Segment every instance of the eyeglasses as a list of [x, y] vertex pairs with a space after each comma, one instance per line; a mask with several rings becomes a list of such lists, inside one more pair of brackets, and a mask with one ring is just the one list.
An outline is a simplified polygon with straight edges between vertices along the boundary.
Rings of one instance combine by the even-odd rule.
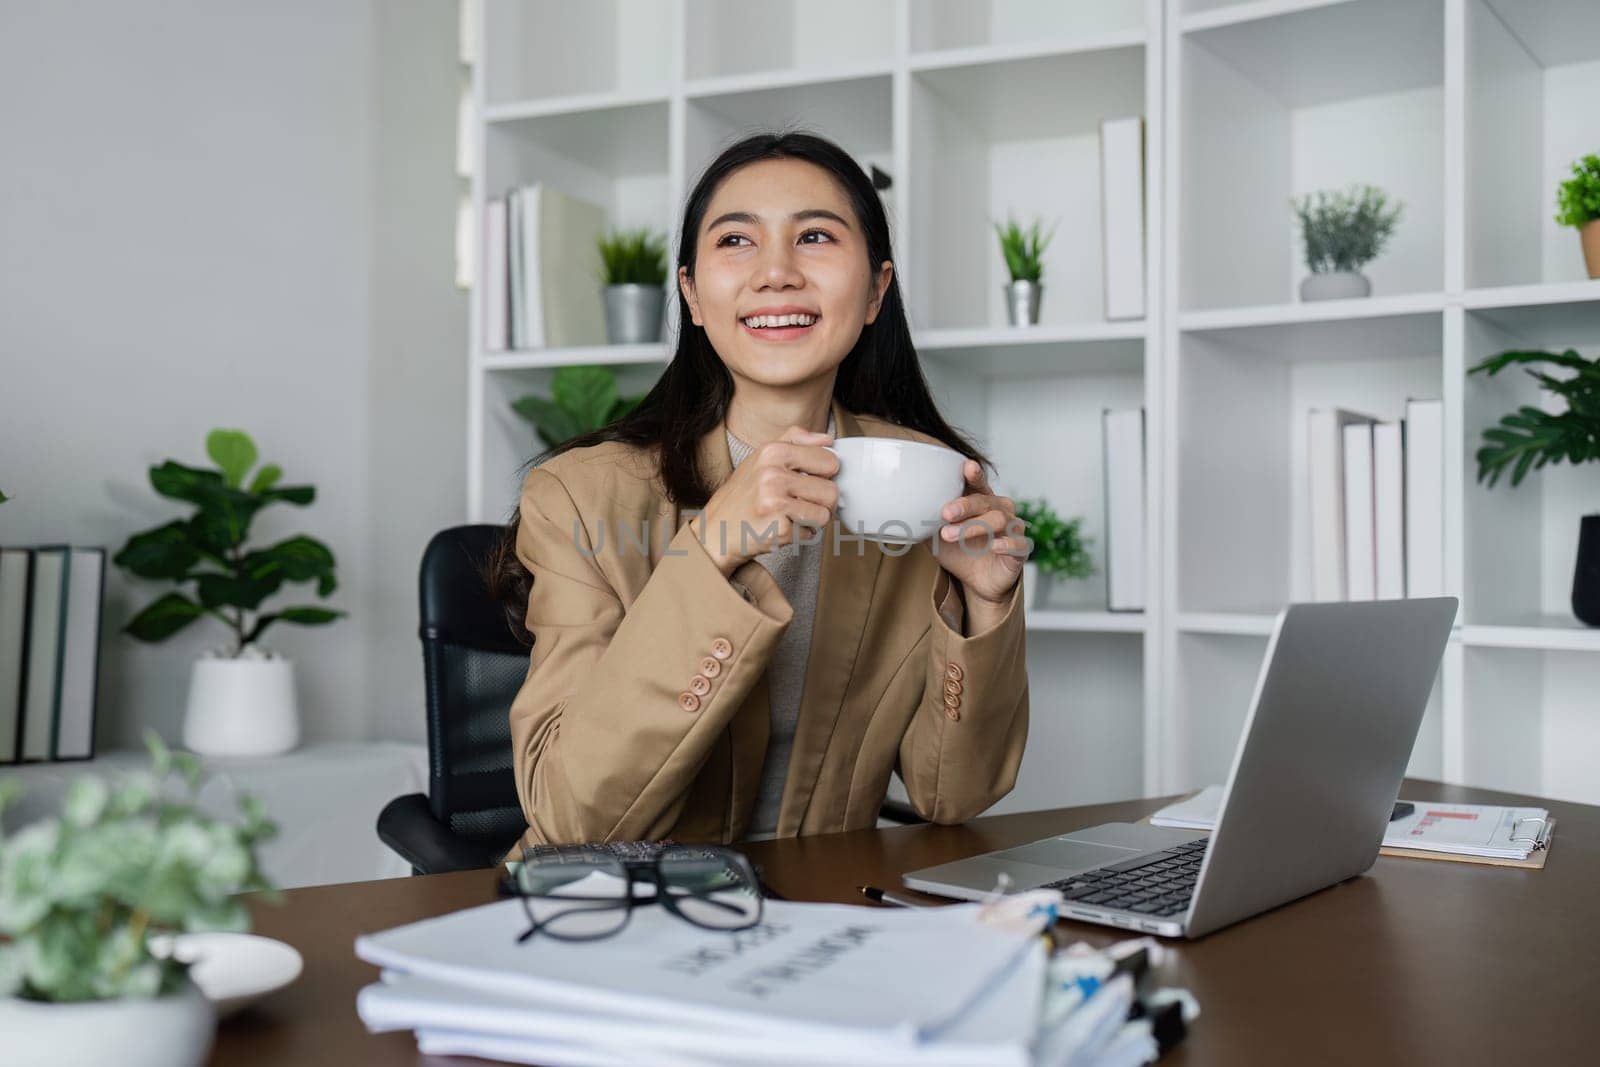
[[[626, 926], [635, 908], [657, 904], [689, 923], [709, 930], [732, 931], [756, 926], [762, 918], [762, 894], [756, 873], [745, 855], [719, 846], [661, 845], [651, 855], [641, 858], [573, 853], [537, 854], [532, 848], [524, 851], [524, 861], [509, 882], [519, 899], [530, 926], [517, 939], [520, 944], [539, 933], [562, 940], [585, 941], [611, 937]], [[597, 874], [606, 875], [578, 888], [574, 883]]]

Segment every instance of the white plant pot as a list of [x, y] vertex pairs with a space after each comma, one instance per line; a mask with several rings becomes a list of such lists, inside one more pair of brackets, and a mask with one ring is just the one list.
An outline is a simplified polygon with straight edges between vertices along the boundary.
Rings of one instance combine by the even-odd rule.
[[1313, 273], [1305, 277], [1300, 284], [1300, 294], [1302, 301], [1309, 302], [1338, 299], [1363, 298], [1371, 295], [1371, 282], [1363, 273], [1350, 271]]
[[119, 1067], [196, 1067], [206, 1061], [213, 1041], [215, 1021], [211, 1004], [191, 982], [180, 991], [159, 997], [64, 1003], [39, 1002], [17, 998], [0, 998], [0, 1061], [41, 1067], [115, 1064]]
[[241, 659], [201, 658], [194, 662], [183, 730], [183, 745], [198, 754], [214, 756], [263, 756], [280, 754], [292, 750], [300, 740], [292, 661], [287, 659]]

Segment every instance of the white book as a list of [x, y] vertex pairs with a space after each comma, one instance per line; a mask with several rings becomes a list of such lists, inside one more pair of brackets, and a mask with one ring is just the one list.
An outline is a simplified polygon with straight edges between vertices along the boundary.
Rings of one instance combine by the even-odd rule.
[[482, 326], [484, 350], [492, 352], [505, 351], [508, 343], [507, 321], [508, 273], [509, 265], [507, 255], [507, 202], [503, 197], [486, 201], [484, 215], [484, 229], [481, 246], [484, 251], [484, 261], [481, 269], [483, 322]]
[[24, 692], [28, 589], [31, 567], [31, 553], [26, 548], [0, 549], [0, 764], [13, 762], [18, 759]]
[[1346, 571], [1346, 597], [1350, 600], [1371, 600], [1375, 598], [1376, 574], [1373, 483], [1373, 427], [1367, 423], [1354, 423], [1343, 427], [1344, 520]]
[[512, 349], [519, 350], [530, 347], [526, 335], [526, 326], [528, 319], [525, 273], [523, 230], [524, 197], [521, 189], [513, 189], [507, 192], [508, 276], [508, 343]]
[[1442, 402], [1437, 399], [1409, 399], [1406, 407], [1405, 464], [1405, 497], [1406, 595], [1410, 597], [1430, 597], [1443, 595], [1445, 586], [1443, 560], [1443, 464], [1444, 443]]
[[1105, 120], [1101, 124], [1101, 183], [1105, 316], [1109, 320], [1142, 318], [1145, 314], [1145, 231], [1144, 120], [1140, 117]]
[[1309, 527], [1311, 547], [1311, 601], [1337, 601], [1345, 598], [1343, 438], [1342, 427], [1350, 423], [1375, 421], [1370, 417], [1338, 408], [1309, 410], [1307, 450], [1308, 469]]
[[1402, 420], [1377, 423], [1373, 428], [1374, 523], [1376, 553], [1376, 598], [1381, 599], [1397, 599], [1405, 597], [1405, 529], [1404, 452], [1405, 425]]
[[105, 550], [101, 548], [72, 548], [69, 560], [63, 640], [61, 689], [53, 749], [55, 759], [88, 759], [94, 755], [94, 732], [98, 674], [99, 641], [105, 560]]
[[1108, 609], [1114, 611], [1138, 611], [1144, 609], [1145, 479], [1144, 410], [1140, 408], [1122, 411], [1103, 410], [1106, 517], [1105, 533]]
[[519, 224], [511, 231], [511, 240], [521, 246], [513, 255], [514, 271], [520, 262], [520, 275], [512, 291], [520, 300], [521, 332], [519, 348], [602, 345], [606, 338], [598, 244], [606, 226], [604, 212], [600, 205], [569, 195], [543, 182], [521, 187], [519, 200]]
[[62, 628], [65, 614], [68, 549], [63, 546], [45, 546], [34, 549], [34, 564], [31, 582], [26, 687], [23, 709], [22, 760], [51, 760], [60, 689], [62, 638]]

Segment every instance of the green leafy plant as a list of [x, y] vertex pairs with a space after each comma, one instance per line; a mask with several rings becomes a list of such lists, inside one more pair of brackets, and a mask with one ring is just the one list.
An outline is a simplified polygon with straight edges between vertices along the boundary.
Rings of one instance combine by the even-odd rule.
[[1561, 184], [1558, 190], [1558, 209], [1555, 219], [1559, 224], [1574, 227], [1581, 227], [1600, 218], [1600, 155], [1590, 154], [1572, 164], [1572, 177]]
[[336, 588], [334, 556], [324, 544], [306, 536], [291, 537], [263, 549], [247, 550], [244, 545], [254, 518], [263, 507], [281, 502], [303, 507], [312, 503], [316, 492], [312, 486], [278, 486], [282, 471], [277, 464], [264, 464], [246, 486], [245, 479], [257, 462], [257, 449], [250, 437], [241, 431], [218, 429], [207, 435], [206, 451], [219, 470], [191, 468], [169, 460], [149, 470], [151, 484], [160, 495], [196, 506], [194, 515], [133, 535], [112, 561], [136, 577], [196, 584], [194, 598], [179, 592], [168, 593], [136, 614], [123, 631], [143, 642], [161, 642], [203, 616], [215, 617], [233, 632], [235, 656], [259, 640], [266, 629], [276, 622], [324, 626], [346, 613], [314, 605], [285, 607], [271, 612], [261, 612], [262, 602], [279, 591], [285, 582], [315, 582], [318, 597], [328, 597]]
[[573, 366], [559, 368], [552, 377], [551, 398], [528, 394], [513, 402], [513, 409], [532, 424], [547, 447], [554, 447], [575, 436], [607, 425], [624, 417], [644, 396], [623, 397], [619, 395], [615, 372], [606, 366]]
[[[153, 731], [145, 732], [153, 769], [127, 775], [114, 785], [88, 774], [74, 780], [66, 791], [59, 816], [38, 820], [7, 836], [0, 830], [0, 996], [59, 1002], [157, 996], [177, 990], [190, 965], [151, 950], [150, 935], [215, 930], [248, 931], [250, 914], [237, 893], [260, 890], [268, 901], [282, 899], [261, 872], [255, 846], [278, 832], [255, 798], [241, 794], [237, 823], [210, 818], [195, 809], [201, 769], [192, 754], [170, 752]], [[0, 782], [0, 813], [21, 791], [15, 779]], [[167, 786], [175, 773], [187, 787], [187, 798], [176, 801]]]
[[666, 237], [644, 227], [633, 230], [613, 231], [598, 240], [598, 248], [602, 264], [601, 285], [637, 284], [662, 287], [668, 278]]
[[1048, 234], [1041, 234], [1040, 221], [1036, 219], [1027, 231], [1023, 230], [1015, 220], [1009, 218], [1005, 227], [994, 221], [994, 227], [1000, 243], [1000, 248], [1012, 280], [1041, 282], [1043, 267], [1042, 257], [1057, 227], [1053, 226]]
[[1082, 518], [1064, 520], [1041, 498], [1017, 500], [1015, 513], [1027, 526], [1026, 534], [1033, 543], [1026, 561], [1038, 564], [1041, 573], [1069, 579], [1086, 578], [1096, 573], [1087, 549], [1094, 539], [1084, 537], [1081, 532]]
[[1468, 374], [1482, 372], [1491, 377], [1512, 364], [1549, 363], [1575, 372], [1564, 379], [1531, 369], [1527, 371], [1544, 389], [1565, 399], [1566, 410], [1557, 415], [1526, 404], [1483, 431], [1484, 445], [1477, 450], [1478, 480], [1492, 487], [1507, 467], [1511, 468], [1511, 486], [1517, 486], [1529, 470], [1564, 460], [1576, 465], [1600, 458], [1600, 360], [1587, 360], [1571, 349], [1559, 354], [1541, 351], [1508, 351], [1489, 357], [1468, 370]]
[[1342, 190], [1323, 190], [1290, 201], [1303, 233], [1306, 265], [1314, 273], [1356, 271], [1379, 255], [1388, 243], [1403, 212], [1403, 203], [1391, 203], [1386, 194], [1376, 186], [1356, 184]]

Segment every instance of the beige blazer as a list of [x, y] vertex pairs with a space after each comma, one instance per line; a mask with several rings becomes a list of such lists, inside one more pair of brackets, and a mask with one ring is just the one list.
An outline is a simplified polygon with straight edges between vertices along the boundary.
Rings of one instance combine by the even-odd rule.
[[[667, 500], [645, 449], [609, 442], [562, 453], [530, 471], [522, 487], [517, 555], [533, 576], [525, 623], [535, 638], [527, 674], [509, 712], [517, 785], [529, 828], [508, 859], [530, 844], [665, 838], [728, 843], [742, 839], [755, 803], [769, 731], [768, 663], [793, 611], [771, 574], [754, 559], [724, 578], [689, 525], [697, 513]], [[977, 637], [963, 636], [964, 609], [959, 584], [939, 565], [926, 540], [908, 548], [839, 536], [837, 519], [824, 535], [814, 633], [776, 833], [787, 836], [872, 827], [893, 771], [899, 770], [914, 809], [933, 822], [954, 823], [976, 816], [1013, 788], [1028, 728], [1025, 622], [1019, 580], [1002, 622]], [[926, 435], [871, 416], [854, 414], [833, 401], [836, 436], [886, 436], [933, 441]], [[701, 462], [714, 488], [734, 469], [722, 424], [699, 443]]]

